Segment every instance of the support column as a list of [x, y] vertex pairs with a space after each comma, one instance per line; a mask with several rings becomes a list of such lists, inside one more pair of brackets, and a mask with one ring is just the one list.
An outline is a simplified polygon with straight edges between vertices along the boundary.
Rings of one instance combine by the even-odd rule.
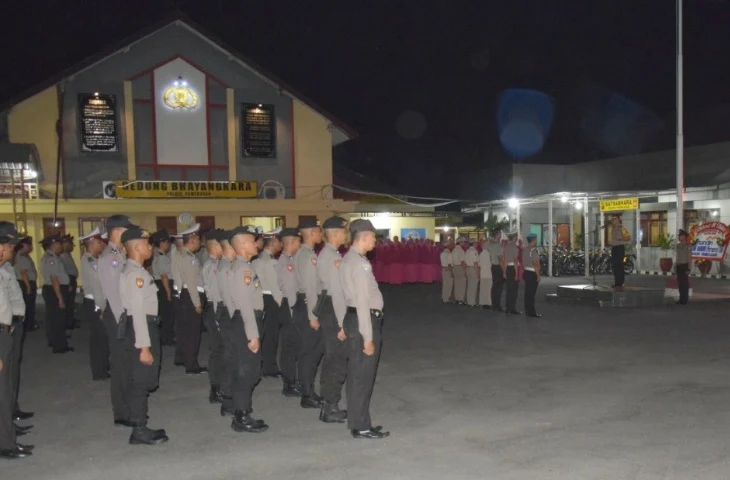
[[641, 247], [640, 234], [640, 212], [638, 208], [634, 211], [635, 213], [635, 252], [636, 256], [635, 269], [635, 273], [640, 272], [640, 251]]
[[[604, 213], [600, 210], [600, 205], [598, 211], [599, 211], [600, 223], [601, 228], [599, 232], [600, 234], [600, 241], [601, 249], [605, 249], [605, 238], [606, 236], [605, 231], [606, 227], [605, 222], [605, 217]], [[600, 204], [600, 198], [599, 200], [599, 206]]]
[[552, 278], [553, 272], [553, 204], [552, 199], [548, 199], [548, 221], [549, 225], [548, 236], [548, 276]]
[[586, 278], [590, 277], [590, 252], [589, 247], [591, 242], [589, 242], [589, 213], [588, 208], [589, 208], [587, 196], [584, 200], [583, 210], [584, 230], [584, 248], [585, 270], [584, 274]]
[[232, 88], [226, 88], [226, 95], [227, 119], [227, 148], [229, 172], [228, 176], [230, 181], [237, 181], [237, 166], [236, 145], [237, 131], [235, 117], [234, 92]]
[[573, 204], [568, 203], [567, 206], [568, 210], [569, 226], [569, 233], [570, 237], [569, 239], [569, 243], [571, 250], [575, 249], [574, 241], [575, 237], [574, 232], [574, 216], [573, 212], [574, 208]]

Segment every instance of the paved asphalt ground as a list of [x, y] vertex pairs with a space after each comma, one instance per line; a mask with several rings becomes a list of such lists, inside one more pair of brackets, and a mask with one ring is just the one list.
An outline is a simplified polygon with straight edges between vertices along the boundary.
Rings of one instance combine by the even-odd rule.
[[[113, 427], [107, 383], [90, 381], [86, 327], [73, 332], [74, 353], [54, 357], [45, 346], [43, 330], [28, 335], [22, 374], [21, 406], [36, 412], [34, 432], [20, 441], [36, 445], [36, 455], [26, 460], [0, 462], [0, 478], [73, 480], [270, 478], [275, 479], [513, 479], [517, 480], [730, 479], [730, 370], [728, 301], [698, 302], [685, 307], [621, 310], [539, 304], [543, 319], [526, 320], [463, 307], [441, 305], [437, 285], [384, 286], [386, 309], [383, 355], [372, 403], [373, 420], [393, 433], [383, 441], [353, 440], [344, 426], [319, 423], [316, 411], [301, 409], [295, 400], [282, 397], [279, 381], [263, 380], [254, 394], [255, 415], [268, 421], [271, 430], [260, 435], [236, 434], [207, 400], [207, 377], [186, 377], [181, 369], [172, 366], [170, 350], [166, 350], [160, 390], [151, 397], [151, 427], [167, 429], [171, 442], [157, 447], [128, 446], [128, 430]], [[730, 295], [730, 281], [695, 281], [697, 291]], [[663, 278], [630, 276], [628, 284], [663, 286]], [[540, 298], [566, 279], [546, 279], [540, 289]]]

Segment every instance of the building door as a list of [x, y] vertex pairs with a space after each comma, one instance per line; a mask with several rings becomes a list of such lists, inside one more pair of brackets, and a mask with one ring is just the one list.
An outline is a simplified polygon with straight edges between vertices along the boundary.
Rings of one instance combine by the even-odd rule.
[[195, 216], [195, 223], [200, 224], [200, 233], [204, 233], [215, 229], [215, 216]]
[[156, 225], [157, 231], [165, 230], [172, 235], [177, 234], [177, 218], [174, 216], [157, 216], [156, 219]]
[[264, 232], [269, 232], [277, 229], [278, 228], [284, 228], [285, 222], [285, 217], [279, 216], [248, 217], [240, 216], [241, 226], [250, 225], [262, 228]]
[[65, 222], [65, 218], [56, 218], [55, 223], [53, 218], [43, 218], [43, 237], [45, 238], [49, 236], [57, 233], [61, 235], [66, 235]]

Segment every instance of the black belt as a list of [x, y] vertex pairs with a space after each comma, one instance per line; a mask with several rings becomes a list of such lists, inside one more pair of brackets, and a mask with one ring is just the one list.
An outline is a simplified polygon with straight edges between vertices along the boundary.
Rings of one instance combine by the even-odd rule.
[[12, 323], [15, 324], [22, 323], [24, 319], [24, 316], [20, 315], [13, 315], [12, 318]]
[[[383, 310], [371, 309], [369, 311], [371, 315], [377, 318], [381, 318], [383, 315]], [[352, 313], [356, 314], [358, 310], [354, 307], [349, 307], [348, 305], [347, 309], [347, 313]]]

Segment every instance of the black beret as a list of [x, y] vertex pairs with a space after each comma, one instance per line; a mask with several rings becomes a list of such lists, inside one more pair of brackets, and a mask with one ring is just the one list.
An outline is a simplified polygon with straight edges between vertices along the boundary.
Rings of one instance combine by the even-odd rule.
[[371, 232], [376, 233], [376, 230], [370, 220], [364, 219], [357, 219], [350, 223], [349, 230], [354, 235], [361, 232]]
[[285, 228], [284, 227], [278, 235], [278, 236], [283, 239], [283, 238], [290, 237], [301, 238], [301, 236], [297, 228]]
[[228, 237], [230, 241], [237, 235], [242, 234], [246, 234], [251, 235], [258, 240], [259, 234], [255, 226], [248, 225], [246, 226], [240, 226], [233, 229], [228, 232], [229, 236]]
[[72, 243], [73, 243], [74, 238], [72, 235], [68, 234], [62, 236], [61, 239], [60, 239], [62, 243], [67, 243], [65, 242]]
[[47, 248], [53, 243], [60, 243], [61, 241], [61, 237], [59, 233], [55, 233], [53, 234], [48, 236], [44, 238], [39, 242], [43, 247], [43, 248]]
[[229, 237], [229, 232], [225, 230], [221, 229], [216, 229], [210, 230], [205, 234], [205, 241], [213, 240], [218, 241], [227, 240]]
[[124, 215], [112, 215], [106, 219], [106, 227], [107, 231], [113, 228], [131, 228], [133, 225], [130, 220], [128, 216]]
[[137, 226], [133, 225], [124, 232], [121, 236], [121, 242], [125, 243], [132, 240], [149, 239], [150, 237], [149, 232]]
[[9, 243], [13, 245], [17, 245], [21, 240], [21, 236], [13, 223], [5, 221], [1, 221], [0, 224], [0, 244], [5, 244]]
[[315, 228], [319, 226], [316, 218], [306, 218], [301, 221], [301, 222], [297, 228], [302, 229]]
[[348, 221], [341, 217], [337, 216], [333, 216], [325, 220], [322, 227], [324, 229], [346, 229], [347, 227]]
[[154, 242], [170, 241], [170, 236], [169, 232], [165, 229], [161, 230], [153, 233], [150, 238]]

